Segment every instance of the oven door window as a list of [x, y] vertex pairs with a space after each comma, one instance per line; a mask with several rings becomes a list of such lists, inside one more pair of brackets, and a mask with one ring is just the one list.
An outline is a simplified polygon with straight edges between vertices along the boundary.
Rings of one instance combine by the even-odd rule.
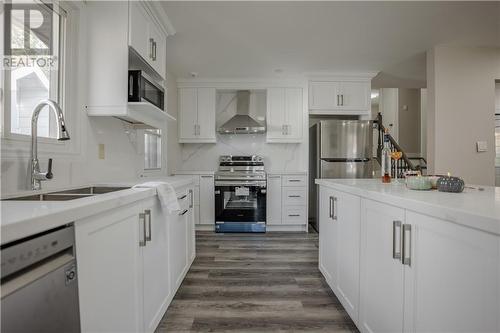
[[265, 213], [266, 209], [265, 200], [265, 190], [263, 191], [260, 187], [246, 186], [217, 186], [216, 189], [215, 203], [216, 209], [216, 221], [223, 222], [260, 222], [265, 221]]

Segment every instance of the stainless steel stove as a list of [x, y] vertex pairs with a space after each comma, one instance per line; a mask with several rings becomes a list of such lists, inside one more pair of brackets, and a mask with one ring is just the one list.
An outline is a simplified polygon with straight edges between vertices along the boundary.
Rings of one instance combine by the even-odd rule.
[[219, 157], [219, 169], [215, 174], [215, 232], [266, 232], [266, 188], [267, 184], [263, 158], [255, 155], [249, 156], [236, 156], [227, 155]]

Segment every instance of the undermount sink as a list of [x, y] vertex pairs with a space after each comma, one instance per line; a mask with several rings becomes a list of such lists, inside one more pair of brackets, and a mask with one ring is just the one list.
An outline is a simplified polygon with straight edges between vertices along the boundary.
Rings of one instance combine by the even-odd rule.
[[92, 186], [90, 187], [85, 187], [61, 191], [52, 192], [43, 194], [38, 194], [2, 199], [8, 201], [65, 201], [78, 199], [93, 196], [98, 194], [102, 194], [109, 193], [126, 189], [128, 189], [131, 187], [118, 187], [96, 186]]

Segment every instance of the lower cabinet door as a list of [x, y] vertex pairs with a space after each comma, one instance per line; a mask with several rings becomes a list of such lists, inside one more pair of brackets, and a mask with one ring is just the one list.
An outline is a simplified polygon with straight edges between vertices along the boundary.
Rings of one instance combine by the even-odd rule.
[[359, 269], [360, 261], [359, 257], [360, 253], [360, 209], [361, 201], [360, 197], [345, 193], [336, 191], [335, 194], [335, 202], [334, 213], [337, 219], [335, 221], [338, 234], [336, 250], [337, 260], [337, 285], [338, 297], [346, 310], [353, 320], [357, 323], [359, 311]]
[[337, 280], [337, 224], [333, 217], [333, 200], [335, 196], [334, 192], [328, 188], [324, 187], [320, 187], [319, 196], [320, 200], [319, 205], [319, 221], [320, 225], [319, 240], [319, 267], [327, 282], [334, 292], [337, 292], [336, 288]]
[[[403, 317], [404, 267], [399, 259], [393, 258], [393, 249], [400, 253], [400, 235], [399, 223], [404, 224], [405, 210], [366, 199], [361, 199], [361, 237], [360, 296], [360, 313], [358, 326], [362, 332], [385, 333], [403, 331]], [[394, 228], [396, 237], [393, 243], [393, 232]]]
[[412, 249], [410, 253], [411, 265], [405, 267], [405, 331], [412, 332], [500, 332], [500, 253], [500, 237], [489, 234], [412, 212], [407, 212], [406, 219], [411, 226], [411, 243]]
[[142, 265], [142, 247], [138, 244], [143, 237], [143, 220], [139, 215], [142, 211], [142, 206], [138, 204], [125, 208], [115, 209], [103, 214], [80, 220], [75, 222], [75, 230], [79, 291], [81, 326], [83, 332], [143, 332]]
[[166, 216], [163, 214], [160, 203], [156, 196], [147, 201], [144, 207], [146, 223], [146, 246], [143, 247], [143, 277], [144, 311], [144, 332], [153, 332], [160, 321], [167, 307], [170, 295], [168, 256], [169, 251], [168, 246], [168, 237]]
[[186, 244], [188, 228], [188, 224], [186, 222], [186, 216], [189, 212], [188, 207], [181, 207], [181, 211], [177, 211], [170, 214], [167, 219], [169, 227], [169, 254], [170, 270], [171, 292], [175, 293], [182, 280], [184, 271], [187, 265], [188, 259], [187, 248]]

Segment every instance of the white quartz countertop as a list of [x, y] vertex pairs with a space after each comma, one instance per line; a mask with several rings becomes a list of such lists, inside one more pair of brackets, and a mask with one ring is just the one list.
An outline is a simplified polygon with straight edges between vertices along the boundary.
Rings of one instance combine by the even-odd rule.
[[[407, 189], [403, 182], [397, 183], [384, 184], [378, 179], [316, 179], [316, 184], [328, 187], [369, 199], [381, 202], [423, 214], [491, 233], [500, 235], [500, 188], [485, 186], [472, 186], [476, 189], [467, 188], [461, 193], [447, 193], [436, 191], [418, 191]], [[485, 189], [481, 192], [478, 188]]]
[[[79, 199], [64, 201], [0, 201], [1, 209], [1, 244], [3, 244], [47, 230], [111, 209], [120, 207], [156, 195], [156, 190], [148, 188], [132, 188], [109, 193], [96, 195]], [[131, 187], [137, 184], [153, 181], [164, 181], [169, 183], [175, 188], [183, 187], [193, 182], [193, 177], [187, 176], [172, 176], [157, 178], [143, 178], [135, 180], [109, 183], [90, 184], [70, 187], [75, 188], [87, 186], [118, 186]], [[38, 194], [55, 191], [31, 191], [15, 195], [17, 196]]]

